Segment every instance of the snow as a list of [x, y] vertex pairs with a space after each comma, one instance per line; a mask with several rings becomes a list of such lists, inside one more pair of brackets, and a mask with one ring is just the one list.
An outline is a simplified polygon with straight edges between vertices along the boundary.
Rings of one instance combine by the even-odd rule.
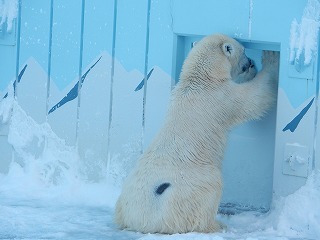
[[15, 19], [17, 18], [18, 10], [18, 0], [0, 0], [0, 19], [1, 17], [0, 25], [0, 29], [6, 22], [7, 26], [7, 31], [9, 32], [12, 30], [14, 18]]
[[[224, 232], [207, 234], [195, 233], [167, 235], [155, 234], [144, 234], [119, 230], [113, 222], [113, 213], [116, 200], [120, 192], [120, 188], [112, 179], [102, 178], [95, 182], [89, 181], [86, 172], [87, 167], [82, 163], [75, 147], [66, 145], [64, 141], [56, 136], [48, 123], [39, 124], [25, 113], [13, 96], [13, 89], [9, 89], [8, 97], [0, 102], [0, 124], [9, 124], [8, 141], [14, 149], [15, 157], [7, 174], [0, 174], [0, 239], [109, 239], [176, 240], [184, 239], [193, 240], [217, 240], [232, 239], [257, 240], [274, 239], [279, 240], [294, 239], [320, 239], [320, 172], [316, 171], [310, 176], [305, 186], [286, 198], [274, 200], [271, 211], [266, 214], [254, 212], [247, 212], [232, 216], [218, 215], [219, 220], [229, 227]], [[112, 165], [113, 174], [123, 174], [119, 166]], [[105, 168], [101, 165], [101, 171], [106, 172]]]
[[303, 61], [303, 64], [306, 65], [310, 64], [312, 59], [317, 51], [318, 47], [318, 35], [320, 24], [320, 4], [319, 0], [308, 0], [307, 4], [305, 7], [302, 18], [300, 24], [295, 18], [292, 22], [290, 32], [290, 62], [299, 61]]
[[317, 174], [313, 173], [309, 178], [305, 186], [301, 188], [293, 194], [284, 199], [284, 203], [283, 207], [279, 216], [279, 221], [278, 226], [280, 230], [281, 228], [283, 234], [288, 235], [294, 234], [293, 231], [298, 233], [301, 235], [320, 236], [320, 205], [318, 204], [320, 199], [320, 176], [319, 171]]

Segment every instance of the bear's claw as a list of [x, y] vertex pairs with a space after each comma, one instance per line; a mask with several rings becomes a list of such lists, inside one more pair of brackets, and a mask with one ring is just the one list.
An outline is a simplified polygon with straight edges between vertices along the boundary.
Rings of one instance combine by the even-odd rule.
[[275, 70], [277, 71], [279, 67], [279, 63], [280, 53], [276, 51], [269, 51], [265, 50], [263, 51], [262, 62], [263, 68], [266, 70]]

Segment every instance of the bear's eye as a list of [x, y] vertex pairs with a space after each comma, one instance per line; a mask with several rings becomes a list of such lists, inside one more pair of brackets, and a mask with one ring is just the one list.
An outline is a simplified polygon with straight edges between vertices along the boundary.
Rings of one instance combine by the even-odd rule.
[[247, 69], [247, 67], [245, 66], [242, 67], [242, 72], [245, 72]]
[[232, 47], [229, 45], [226, 46], [226, 51], [230, 53], [231, 53]]

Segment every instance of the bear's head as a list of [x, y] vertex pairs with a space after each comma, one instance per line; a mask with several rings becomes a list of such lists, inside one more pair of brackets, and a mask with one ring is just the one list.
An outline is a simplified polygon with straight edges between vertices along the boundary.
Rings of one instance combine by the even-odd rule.
[[232, 80], [237, 83], [240, 83], [251, 80], [256, 74], [256, 70], [254, 66], [253, 61], [246, 56], [244, 47], [236, 40], [227, 36], [221, 34], [211, 35], [204, 38], [193, 47], [184, 63], [180, 78], [182, 79], [194, 81], [198, 79], [197, 81], [204, 81], [206, 85], [210, 82], [214, 83]]

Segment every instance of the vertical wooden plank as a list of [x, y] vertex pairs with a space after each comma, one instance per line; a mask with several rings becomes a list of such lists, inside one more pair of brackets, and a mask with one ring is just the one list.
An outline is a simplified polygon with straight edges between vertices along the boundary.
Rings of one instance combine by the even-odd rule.
[[110, 101], [111, 57], [110, 52], [112, 44], [113, 30], [113, 17], [114, 1], [94, 0], [94, 1], [86, 1], [83, 58], [84, 65], [83, 72], [86, 76], [81, 91], [79, 133], [79, 150], [80, 158], [84, 161], [89, 177], [95, 180], [101, 176], [102, 171], [106, 165], [107, 157], [108, 126]]
[[118, 0], [117, 3], [117, 26], [116, 24], [114, 70], [112, 96], [112, 108], [111, 117], [109, 150], [110, 160], [110, 170], [115, 163], [124, 173], [137, 158], [141, 151], [142, 122], [143, 102], [143, 91], [134, 91], [141, 81], [142, 82], [145, 63], [146, 35], [147, 22], [147, 0], [140, 1], [136, 0], [132, 1]]
[[55, 0], [53, 6], [53, 22], [52, 39], [51, 62], [51, 75], [49, 103], [49, 111], [48, 120], [54, 132], [58, 134], [58, 136], [66, 140], [67, 143], [74, 145], [76, 141], [77, 111], [78, 104], [77, 99], [78, 94], [77, 89], [77, 85], [79, 78], [78, 74], [79, 70], [80, 48], [81, 39], [80, 35], [81, 27], [81, 10], [82, 5], [81, 1], [71, 1]]
[[21, 8], [21, 19], [20, 42], [20, 76], [18, 80], [18, 85], [17, 98], [19, 103], [26, 113], [39, 123], [44, 122], [46, 118], [47, 84], [48, 43], [50, 16], [50, 1], [34, 0], [36, 1], [23, 1]]
[[0, 88], [0, 92], [2, 92], [0, 96], [0, 99], [2, 99], [6, 92], [8, 86], [11, 81], [14, 81], [15, 77], [15, 73], [16, 55], [16, 46], [14, 45], [6, 45], [0, 44], [0, 50], [1, 54], [0, 61], [0, 69], [1, 75]]
[[[11, 22], [3, 21], [5, 22], [1, 25], [0, 34], [0, 70], [1, 74], [0, 87], [0, 101], [6, 93], [9, 83], [15, 79], [16, 61], [17, 51], [16, 53], [17, 45], [17, 18]], [[12, 24], [12, 27], [8, 29], [8, 26]], [[1, 16], [0, 19], [1, 22]]]
[[[0, 104], [9, 99], [8, 94], [9, 87], [12, 88], [12, 83], [14, 83], [17, 74], [16, 73], [18, 69], [18, 62], [17, 57], [19, 53], [17, 49], [18, 47], [17, 40], [19, 35], [17, 33], [17, 23], [20, 18], [19, 12], [17, 18], [14, 22], [12, 22], [13, 25], [11, 30], [7, 32], [7, 24], [12, 24], [10, 23], [6, 23], [2, 26], [2, 30], [0, 33], [0, 70], [1, 74], [0, 85]], [[12, 148], [8, 141], [9, 123], [8, 125], [9, 119], [3, 119], [8, 116], [0, 116], [0, 173], [6, 174], [9, 170], [9, 167], [12, 160]]]
[[33, 57], [41, 66], [47, 72], [48, 52], [49, 33], [50, 15], [50, 1], [33, 0], [32, 2], [28, 1], [22, 1], [21, 18], [21, 32], [20, 59], [21, 65], [27, 62], [29, 58]]
[[[320, 52], [318, 48], [317, 57], [317, 63], [314, 70], [314, 75], [316, 79], [317, 84], [316, 99], [316, 108], [315, 135], [314, 139], [315, 143], [314, 148], [315, 148], [313, 154], [313, 162], [312, 166], [313, 170], [320, 170], [320, 134], [319, 136], [320, 130], [320, 123], [319, 94], [320, 88], [319, 90], [320, 84]], [[320, 46], [320, 36], [318, 36], [318, 46]]]
[[171, 82], [172, 84], [171, 72], [173, 48], [173, 34], [171, 25], [172, 21], [170, 13], [171, 1], [167, 0], [162, 1], [151, 1], [150, 24], [149, 29], [150, 27], [149, 53], [148, 59], [149, 73], [152, 71], [147, 81], [145, 122], [144, 148], [148, 146], [162, 125], [167, 111], [171, 92]]
[[[12, 147], [8, 142], [8, 136], [9, 126], [7, 121], [8, 120], [3, 118], [5, 117], [0, 115], [0, 174], [5, 174], [9, 171], [9, 167], [12, 159]], [[5, 96], [7, 92], [6, 88], [4, 92], [0, 90], [0, 107], [2, 103], [2, 101], [4, 101], [3, 96]]]

